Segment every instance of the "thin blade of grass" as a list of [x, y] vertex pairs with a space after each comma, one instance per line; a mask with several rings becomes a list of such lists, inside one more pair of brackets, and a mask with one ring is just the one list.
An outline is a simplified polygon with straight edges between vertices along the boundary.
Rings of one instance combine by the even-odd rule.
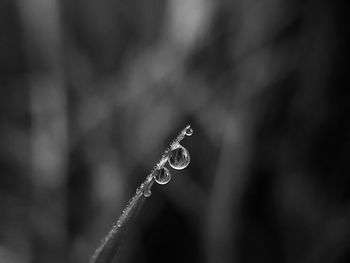
[[113, 262], [117, 258], [122, 246], [125, 235], [131, 224], [133, 220], [136, 216], [138, 212], [141, 208], [146, 198], [145, 195], [145, 191], [149, 191], [153, 183], [153, 180], [143, 183], [138, 189], [135, 194], [133, 198], [131, 198], [127, 206], [117, 221], [113, 223], [112, 229], [110, 231], [102, 241], [100, 246], [96, 250], [89, 262], [92, 263], [108, 263]]
[[190, 129], [190, 124], [182, 130], [175, 140], [171, 143], [169, 148], [165, 150], [161, 158], [152, 170], [145, 180], [136, 191], [135, 195], [131, 198], [128, 204], [121, 215], [115, 223], [114, 221], [112, 228], [102, 241], [100, 246], [96, 249], [89, 262], [90, 263], [111, 263], [115, 261], [118, 257], [120, 253], [127, 230], [129, 229], [136, 216], [138, 212], [142, 207], [145, 199], [151, 195], [151, 188], [154, 182], [154, 178], [156, 171], [163, 168], [167, 161], [171, 152], [174, 148], [178, 147], [179, 143], [183, 140], [186, 135], [189, 136], [193, 133], [187, 134]]

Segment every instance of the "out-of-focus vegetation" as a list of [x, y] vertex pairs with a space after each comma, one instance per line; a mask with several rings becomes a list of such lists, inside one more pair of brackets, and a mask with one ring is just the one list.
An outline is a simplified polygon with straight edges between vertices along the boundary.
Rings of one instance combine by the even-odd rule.
[[186, 144], [190, 150], [191, 163], [187, 169], [178, 173], [174, 172], [172, 181], [167, 186], [154, 186], [152, 196], [143, 207], [142, 216], [128, 236], [120, 262], [329, 262], [340, 263], [350, 261], [349, 152], [350, 148], [349, 113], [349, 4], [345, 1], [244, 0], [240, 1], [182, 0], [117, 1], [2, 0], [0, 7], [0, 263], [87, 262], [99, 242], [175, 133], [188, 122], [196, 133]]

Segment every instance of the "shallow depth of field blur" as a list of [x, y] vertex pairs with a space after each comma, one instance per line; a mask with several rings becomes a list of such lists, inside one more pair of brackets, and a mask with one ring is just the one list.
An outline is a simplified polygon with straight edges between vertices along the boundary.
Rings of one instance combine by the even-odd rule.
[[182, 142], [191, 154], [191, 164], [181, 172], [171, 169], [172, 179], [168, 185], [153, 185], [152, 192], [125, 241], [119, 262], [189, 262], [194, 263], [259, 262], [350, 263], [350, 147], [349, 44], [346, 40], [350, 33], [349, 4], [344, 1], [247, 0], [152, 0], [136, 1], [104, 0], [94, 1], [72, 0], [3, 0], [0, 4], [0, 263], [87, 262], [98, 245], [137, 188], [171, 141], [185, 125], [190, 123], [195, 133]]

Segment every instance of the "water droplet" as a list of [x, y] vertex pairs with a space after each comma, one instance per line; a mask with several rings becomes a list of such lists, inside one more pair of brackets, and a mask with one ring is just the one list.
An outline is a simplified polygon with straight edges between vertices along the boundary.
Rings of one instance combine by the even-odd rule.
[[113, 228], [116, 228], [121, 226], [121, 223], [119, 219], [117, 222], [113, 223]]
[[145, 189], [145, 192], [144, 190], [143, 194], [145, 197], [150, 197], [152, 193], [150, 189]]
[[169, 170], [167, 168], [163, 167], [162, 168], [156, 171], [155, 174], [155, 181], [159, 184], [163, 185], [168, 183], [171, 179], [171, 175]]
[[171, 151], [168, 161], [170, 166], [175, 169], [180, 170], [186, 168], [190, 162], [190, 157], [189, 153], [183, 146], [179, 145], [179, 146]]
[[191, 136], [193, 133], [193, 129], [189, 127], [187, 129], [186, 127], [185, 133], [187, 136]]

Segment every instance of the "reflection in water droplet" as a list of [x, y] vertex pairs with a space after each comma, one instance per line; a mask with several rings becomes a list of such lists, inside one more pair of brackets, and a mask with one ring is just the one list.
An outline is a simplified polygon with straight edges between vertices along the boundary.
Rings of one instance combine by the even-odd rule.
[[185, 134], [188, 136], [191, 136], [193, 133], [193, 129], [189, 127], [185, 130]]
[[159, 184], [163, 185], [168, 183], [171, 179], [171, 175], [169, 170], [167, 168], [163, 167], [162, 168], [156, 171], [155, 172], [155, 181]]
[[190, 157], [189, 153], [183, 146], [179, 145], [178, 147], [171, 151], [168, 161], [170, 166], [175, 169], [180, 170], [186, 168], [190, 162]]
[[144, 190], [143, 194], [145, 197], [150, 197], [152, 193], [150, 189], [145, 189], [145, 192]]

